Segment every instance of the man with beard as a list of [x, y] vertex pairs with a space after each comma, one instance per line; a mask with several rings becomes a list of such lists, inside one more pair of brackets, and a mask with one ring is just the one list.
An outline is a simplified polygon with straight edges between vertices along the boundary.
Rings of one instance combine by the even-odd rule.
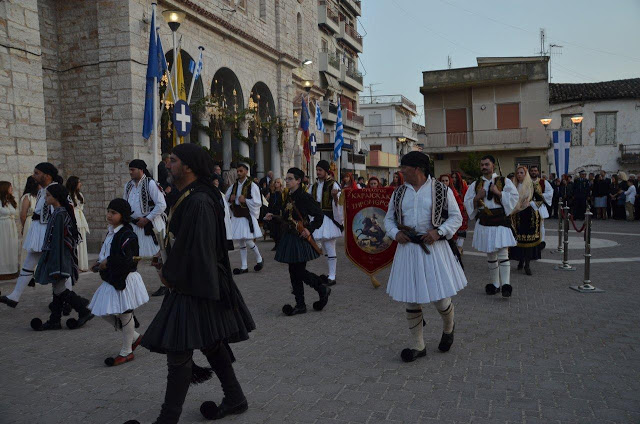
[[[129, 172], [131, 179], [124, 187], [124, 198], [129, 204], [133, 213], [131, 222], [139, 243], [139, 256], [149, 257], [159, 254], [159, 241], [155, 234], [165, 231], [165, 223], [162, 215], [166, 208], [166, 200], [160, 187], [152, 178], [144, 161], [136, 158], [129, 163]], [[166, 288], [162, 286], [151, 296], [163, 296], [166, 292]]]
[[319, 205], [323, 213], [323, 219], [318, 229], [313, 232], [314, 239], [321, 243], [324, 254], [327, 259], [328, 267], [328, 285], [335, 285], [336, 281], [337, 258], [336, 247], [337, 239], [342, 238], [343, 224], [343, 208], [337, 204], [340, 194], [340, 186], [328, 174], [330, 167], [328, 161], [324, 160], [320, 160], [316, 166], [317, 180], [307, 191]]
[[545, 179], [540, 177], [539, 167], [536, 165], [532, 165], [529, 169], [530, 176], [534, 185], [539, 184], [543, 197], [543, 203], [540, 207], [539, 210], [541, 221], [541, 244], [543, 249], [545, 245], [545, 233], [544, 220], [550, 216], [549, 212], [552, 206], [554, 193], [553, 188], [550, 183], [550, 182]]
[[481, 164], [482, 177], [471, 184], [464, 198], [464, 204], [470, 219], [477, 219], [473, 236], [472, 247], [487, 254], [490, 281], [485, 287], [486, 295], [493, 295], [501, 291], [503, 297], [510, 297], [512, 293], [512, 288], [510, 284], [510, 264], [508, 252], [508, 248], [517, 244], [511, 228], [511, 222], [509, 216], [518, 202], [519, 194], [514, 184], [508, 179], [494, 173], [495, 159], [492, 155], [487, 155], [481, 158]]
[[252, 250], [256, 258], [256, 264], [253, 271], [259, 272], [264, 267], [264, 262], [259, 250], [254, 240], [263, 236], [258, 223], [258, 219], [262, 202], [262, 197], [258, 186], [249, 176], [249, 170], [247, 166], [241, 163], [237, 168], [237, 179], [233, 185], [228, 189], [225, 196], [230, 206], [232, 214], [231, 222], [232, 228], [232, 237], [234, 241], [238, 241], [241, 259], [241, 268], [236, 268], [232, 271], [234, 275], [242, 274], [248, 272], [247, 256], [247, 248]]
[[[245, 341], [255, 325], [240, 293], [233, 280], [226, 245], [222, 196], [212, 184], [213, 165], [210, 156], [198, 145], [186, 143], [175, 147], [171, 155], [169, 169], [180, 195], [170, 212], [166, 242], [167, 258], [161, 269], [162, 281], [170, 289], [159, 311], [144, 335], [141, 344], [149, 350], [167, 355], [168, 373], [165, 398], [157, 424], [176, 424], [179, 420], [192, 376], [193, 350], [198, 349], [204, 354], [221, 383], [224, 397], [219, 406], [211, 401], [204, 402], [199, 411], [208, 420], [219, 419], [231, 414], [239, 414], [247, 410], [248, 404], [232, 367], [234, 358], [228, 343]], [[128, 424], [138, 423], [129, 420]]]

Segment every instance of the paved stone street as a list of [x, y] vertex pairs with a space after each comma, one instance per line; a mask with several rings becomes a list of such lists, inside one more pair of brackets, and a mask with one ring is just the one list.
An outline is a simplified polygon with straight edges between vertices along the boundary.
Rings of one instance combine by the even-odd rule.
[[[547, 243], [543, 261], [533, 264], [533, 278], [512, 269], [514, 294], [510, 300], [483, 294], [487, 275], [485, 258], [470, 250], [471, 240], [467, 239], [466, 272], [470, 285], [456, 297], [456, 338], [451, 352], [442, 355], [437, 349], [442, 323], [434, 307], [426, 309], [425, 341], [428, 345], [428, 356], [411, 364], [401, 363], [399, 355], [408, 337], [403, 306], [389, 299], [384, 288], [373, 289], [368, 278], [343, 256], [339, 257], [338, 278], [326, 310], [289, 318], [282, 315], [281, 305], [292, 301], [286, 266], [273, 262], [272, 242], [258, 243], [266, 259], [266, 268], [259, 274], [251, 272], [236, 279], [258, 326], [248, 342], [235, 345], [236, 369], [251, 406], [248, 412], [225, 422], [260, 423], [374, 423], [378, 422], [469, 423], [640, 422], [640, 289], [637, 276], [640, 272], [640, 227], [637, 222], [595, 222], [593, 252], [592, 281], [606, 293], [583, 295], [567, 288], [582, 281], [580, 236], [571, 230], [573, 246], [569, 254], [577, 272], [554, 271], [560, 256], [550, 252], [557, 242], [557, 220], [548, 220]], [[112, 369], [105, 367], [102, 360], [119, 352], [121, 337], [98, 318], [80, 330], [37, 333], [28, 328], [33, 316], [47, 317], [50, 287], [27, 288], [16, 310], [0, 307], [0, 377], [0, 423], [121, 423], [133, 417], [150, 424], [159, 412], [165, 387], [166, 368], [165, 357], [139, 349], [134, 362]], [[185, 404], [181, 423], [203, 422], [198, 408], [204, 400], [220, 401], [222, 394], [216, 379], [191, 389]], [[83, 274], [76, 290], [89, 298], [100, 283], [96, 274]], [[143, 330], [157, 311], [162, 299], [154, 298], [137, 312]], [[160, 285], [150, 267], [141, 267], [149, 291]], [[315, 272], [324, 272], [326, 265], [322, 258], [309, 265]], [[0, 283], [2, 293], [10, 292], [13, 282]], [[232, 253], [232, 265], [239, 266], [238, 252]], [[206, 359], [198, 352], [194, 359], [203, 366]], [[308, 307], [317, 298], [307, 290]], [[388, 270], [377, 275], [385, 285]]]

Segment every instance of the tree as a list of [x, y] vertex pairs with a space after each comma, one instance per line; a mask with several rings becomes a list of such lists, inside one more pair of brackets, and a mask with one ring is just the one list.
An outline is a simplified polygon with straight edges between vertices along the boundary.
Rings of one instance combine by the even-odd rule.
[[474, 180], [482, 176], [480, 165], [480, 161], [482, 154], [475, 152], [469, 152], [465, 158], [460, 161], [459, 165], [464, 174]]

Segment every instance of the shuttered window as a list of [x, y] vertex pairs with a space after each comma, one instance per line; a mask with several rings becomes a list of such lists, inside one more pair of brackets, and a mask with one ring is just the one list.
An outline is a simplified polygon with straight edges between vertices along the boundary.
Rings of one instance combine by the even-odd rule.
[[496, 104], [497, 118], [497, 129], [515, 129], [520, 128], [520, 103], [509, 103], [507, 104]]
[[607, 145], [616, 143], [616, 112], [602, 112], [600, 113], [595, 113], [596, 121], [596, 145]]
[[582, 146], [582, 122], [575, 127], [570, 118], [576, 115], [570, 114], [564, 115], [564, 113], [561, 117], [561, 128], [567, 130], [572, 130], [571, 146]]
[[462, 108], [460, 109], [446, 109], [445, 119], [446, 121], [447, 146], [458, 146], [467, 144], [467, 117], [466, 108]]
[[534, 165], [538, 167], [539, 170], [540, 168], [540, 156], [529, 156], [527, 157], [516, 157], [515, 159], [514, 170], [517, 166], [521, 165], [525, 166], [529, 169]]

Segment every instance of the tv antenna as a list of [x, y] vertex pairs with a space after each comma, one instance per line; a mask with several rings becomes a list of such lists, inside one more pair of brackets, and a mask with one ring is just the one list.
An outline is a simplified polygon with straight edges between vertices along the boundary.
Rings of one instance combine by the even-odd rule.
[[383, 83], [370, 83], [370, 84], [363, 87], [366, 89], [368, 88], [370, 97], [373, 97], [373, 91], [375, 91], [371, 88], [375, 85], [380, 85]]
[[540, 30], [540, 51], [535, 52], [541, 56], [549, 56], [549, 76], [550, 82], [552, 79], [552, 67], [551, 65], [553, 56], [561, 55], [562, 54], [561, 50], [564, 46], [558, 44], [550, 43], [547, 48], [546, 41], [547, 43], [546, 31], [543, 27]]
[[450, 55], [448, 55], [447, 58], [447, 69], [451, 69], [452, 67], [452, 59]]

